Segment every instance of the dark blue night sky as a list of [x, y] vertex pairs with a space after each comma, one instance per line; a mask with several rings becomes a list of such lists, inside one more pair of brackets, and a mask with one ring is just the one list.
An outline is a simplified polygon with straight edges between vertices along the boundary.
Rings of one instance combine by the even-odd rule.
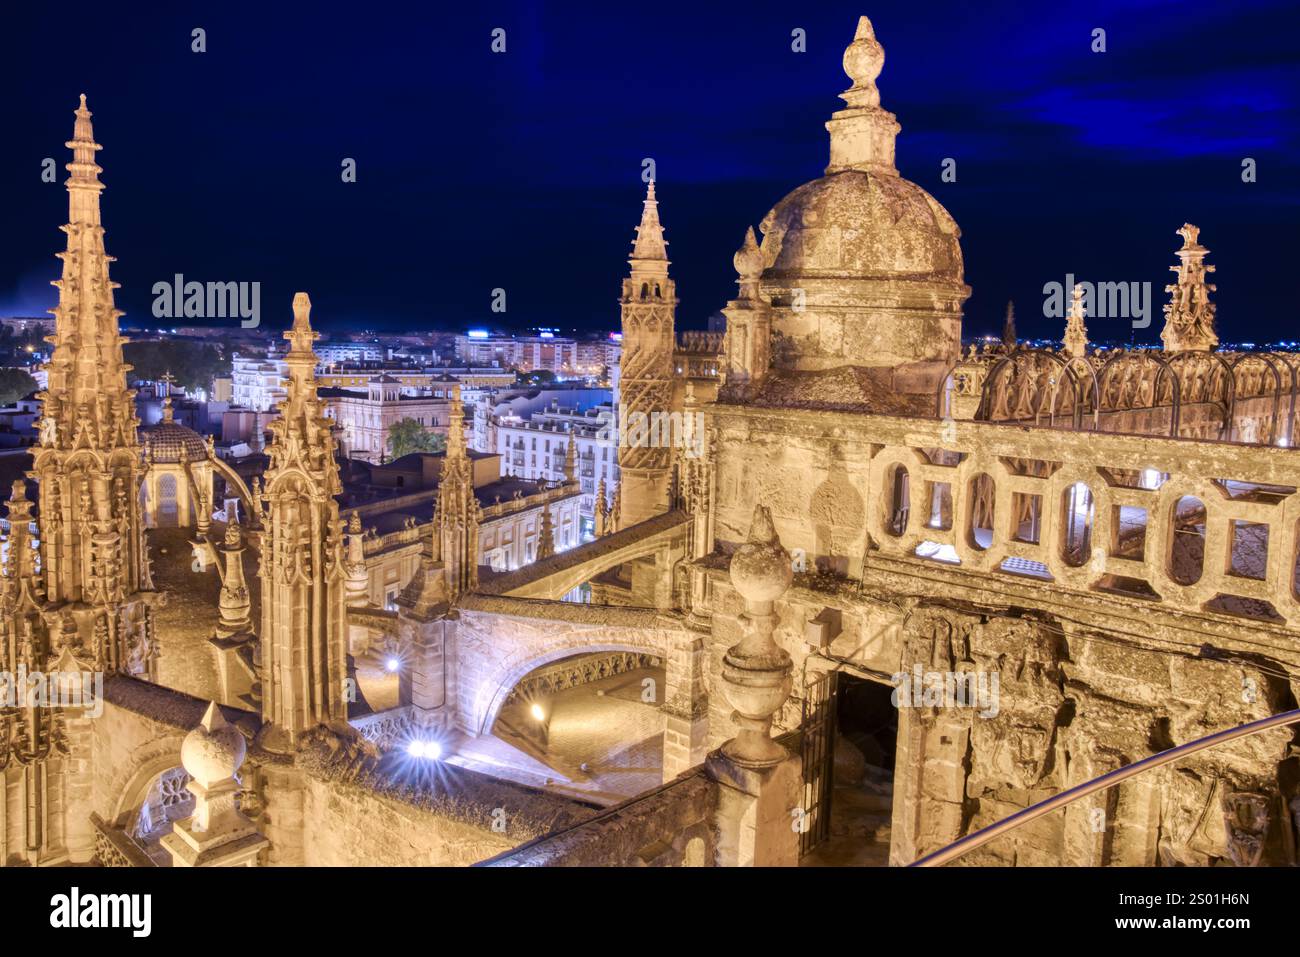
[[[52, 305], [67, 194], [39, 177], [43, 157], [65, 162], [78, 93], [88, 93], [105, 172], [104, 213], [125, 322], [149, 323], [152, 283], [182, 272], [188, 279], [262, 281], [265, 322], [285, 324], [293, 291], [309, 290], [323, 328], [615, 327], [617, 295], [642, 197], [641, 160], [653, 157], [679, 296], [678, 327], [698, 327], [735, 292], [731, 255], [743, 236], [788, 190], [820, 174], [827, 160], [826, 122], [849, 83], [839, 63], [861, 12], [870, 16], [888, 57], [878, 87], [900, 122], [898, 168], [942, 201], [962, 227], [967, 280], [966, 333], [997, 330], [1007, 299], [1016, 299], [1021, 334], [1059, 334], [1060, 321], [1042, 318], [1042, 286], [1071, 272], [1081, 279], [1153, 282], [1156, 314], [1143, 339], [1155, 341], [1181, 223], [1196, 222], [1217, 266], [1220, 335], [1226, 340], [1300, 338], [1295, 286], [1300, 190], [1300, 49], [1293, 3], [1159, 2], [921, 4], [921, 3], [472, 4], [468, 13], [434, 5], [314, 4], [298, 12], [273, 4], [122, 5], [130, 14], [97, 5], [82, 16], [66, 3], [16, 3], [0, 21], [5, 136], [0, 155], [0, 314], [36, 315]], [[1093, 338], [1129, 337], [1127, 321], [1090, 323]], [[503, 318], [489, 311], [493, 287], [507, 289], [509, 311]], [[507, 30], [507, 54], [490, 52], [492, 28]], [[207, 53], [190, 52], [192, 28], [207, 30]], [[1242, 183], [1241, 161], [1256, 158], [1259, 182]], [[1107, 30], [1107, 53], [1089, 51], [1094, 27]], [[939, 180], [944, 157], [957, 159], [957, 183]], [[345, 156], [359, 164], [355, 185], [339, 178]], [[807, 53], [790, 51], [795, 27], [807, 31]]]

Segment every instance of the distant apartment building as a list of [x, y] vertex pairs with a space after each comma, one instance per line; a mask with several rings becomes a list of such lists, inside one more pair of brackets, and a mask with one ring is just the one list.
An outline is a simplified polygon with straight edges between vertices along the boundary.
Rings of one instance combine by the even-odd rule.
[[577, 341], [573, 339], [557, 337], [550, 333], [520, 337], [493, 337], [472, 332], [456, 337], [456, 356], [460, 361], [479, 366], [492, 365], [521, 372], [548, 371], [558, 375], [578, 375]]
[[527, 480], [553, 482], [562, 481], [568, 445], [572, 437], [577, 443], [576, 462], [580, 493], [579, 509], [583, 522], [583, 535], [593, 534], [596, 494], [600, 481], [604, 479], [607, 497], [611, 498], [619, 477], [614, 414], [611, 405], [598, 405], [579, 412], [573, 408], [553, 407], [534, 413], [527, 419], [515, 416], [500, 417], [495, 423], [496, 451], [501, 454], [503, 475]]
[[270, 351], [265, 358], [242, 356], [236, 352], [232, 357], [231, 388], [231, 401], [234, 406], [257, 412], [274, 411], [287, 396], [287, 364], [283, 358]]
[[405, 419], [412, 419], [427, 430], [446, 435], [449, 422], [450, 404], [447, 396], [404, 394], [399, 379], [385, 374], [370, 379], [365, 391], [340, 389], [332, 387], [318, 388], [318, 394], [325, 402], [325, 415], [338, 423], [340, 449], [347, 457], [373, 463], [385, 461], [389, 453], [389, 436], [394, 425]]
[[387, 375], [397, 380], [404, 395], [430, 394], [443, 398], [450, 393], [450, 387], [457, 384], [461, 385], [463, 401], [471, 401], [468, 391], [506, 387], [514, 384], [516, 375], [499, 367], [476, 368], [443, 366], [418, 367], [388, 363], [348, 364], [333, 366], [318, 366], [316, 377], [318, 387], [345, 389], [367, 389], [371, 380], [379, 375]]
[[375, 343], [349, 342], [318, 343], [314, 347], [319, 365], [323, 367], [335, 364], [346, 363], [385, 362], [389, 357], [390, 349]]
[[[363, 468], [362, 475], [344, 481], [343, 519], [357, 515], [365, 531], [363, 542], [367, 599], [373, 606], [396, 611], [396, 599], [419, 565], [422, 548], [427, 539], [445, 455], [416, 453], [385, 465]], [[551, 513], [553, 550], [563, 552], [584, 540], [575, 487], [565, 481], [549, 486], [503, 477], [498, 454], [469, 453], [474, 494], [480, 504], [478, 563], [499, 572], [511, 571], [537, 560], [545, 510]]]
[[601, 339], [581, 340], [576, 343], [576, 371], [580, 374], [586, 376], [603, 377], [618, 367], [622, 352], [621, 337], [612, 336]]
[[0, 317], [0, 325], [10, 330], [12, 334], [16, 336], [31, 332], [35, 332], [43, 334], [52, 334], [55, 330], [55, 322], [53, 317]]

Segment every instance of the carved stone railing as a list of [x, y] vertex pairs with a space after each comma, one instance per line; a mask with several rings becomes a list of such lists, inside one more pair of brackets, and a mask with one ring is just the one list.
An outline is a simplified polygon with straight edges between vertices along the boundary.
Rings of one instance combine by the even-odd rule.
[[659, 787], [628, 800], [578, 824], [548, 834], [474, 866], [482, 867], [591, 866], [713, 866], [715, 861], [714, 820], [718, 797], [718, 785], [700, 767]]
[[1181, 611], [1202, 610], [1300, 626], [1300, 602], [1296, 588], [1297, 536], [1300, 520], [1300, 453], [1289, 448], [1027, 428], [980, 422], [880, 419], [881, 447], [870, 463], [867, 527], [875, 555], [926, 560], [984, 574], [1053, 582], [1052, 587], [1125, 594]]
[[158, 866], [148, 855], [125, 831], [112, 827], [97, 814], [92, 812], [91, 821], [95, 831], [95, 842], [94, 863], [103, 867], [153, 867]]
[[403, 528], [381, 535], [365, 535], [362, 540], [364, 557], [370, 557], [413, 544], [418, 543], [428, 524], [424, 523]]
[[407, 705], [350, 719], [349, 724], [364, 738], [384, 752], [399, 746], [409, 734], [413, 724], [412, 711], [411, 706]]

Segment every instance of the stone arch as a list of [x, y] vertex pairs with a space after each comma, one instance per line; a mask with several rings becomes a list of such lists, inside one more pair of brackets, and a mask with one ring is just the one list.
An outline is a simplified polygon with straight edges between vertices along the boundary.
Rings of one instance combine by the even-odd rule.
[[614, 652], [642, 653], [668, 660], [670, 640], [667, 632], [655, 627], [613, 626], [578, 620], [530, 619], [464, 610], [459, 626], [461, 661], [457, 694], [461, 725], [473, 735], [488, 734], [511, 691], [530, 672], [561, 659], [583, 654]]
[[251, 492], [241, 476], [226, 462], [218, 458], [210, 458], [209, 460], [215, 471], [223, 477], [229, 486], [233, 486], [238, 496], [244, 503], [249, 526], [254, 528], [258, 523], [259, 510], [255, 506]]
[[138, 811], [154, 782], [161, 774], [181, 764], [181, 745], [184, 737], [180, 733], [159, 740], [143, 749], [145, 753], [132, 766], [115, 778], [115, 784], [110, 792], [113, 802], [105, 819], [113, 826], [123, 828], [130, 827], [132, 815]]
[[639, 647], [629, 642], [609, 642], [586, 647], [558, 649], [542, 653], [537, 657], [512, 666], [507, 671], [497, 672], [488, 679], [488, 684], [494, 687], [476, 734], [489, 734], [498, 715], [510, 693], [519, 682], [533, 671], [562, 659], [582, 655], [613, 652], [651, 653], [652, 649], [645, 647]]

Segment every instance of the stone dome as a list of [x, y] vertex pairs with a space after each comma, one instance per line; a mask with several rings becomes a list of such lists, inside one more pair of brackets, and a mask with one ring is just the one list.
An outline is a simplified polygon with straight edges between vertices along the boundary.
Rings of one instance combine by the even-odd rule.
[[763, 273], [763, 281], [774, 280], [787, 287], [802, 279], [887, 279], [963, 282], [963, 264], [957, 223], [927, 191], [900, 176], [872, 171], [846, 170], [809, 182], [793, 190], [770, 211], [762, 223], [764, 251], [769, 264]]
[[[774, 206], [761, 223], [764, 268], [758, 282], [759, 297], [771, 305], [772, 365], [780, 372], [823, 374], [847, 368], [872, 370], [873, 391], [932, 396], [960, 352], [962, 304], [971, 291], [964, 283], [960, 231], [951, 215], [926, 190], [900, 176], [895, 164], [895, 139], [901, 128], [893, 114], [882, 108], [876, 83], [885, 59], [869, 20], [863, 16], [843, 61], [853, 85], [841, 95], [846, 105], [825, 124], [830, 136], [830, 162], [823, 176], [796, 188]], [[855, 406], [870, 404], [867, 396], [854, 394], [835, 400]]]
[[204, 461], [207, 457], [207, 446], [202, 436], [193, 430], [179, 423], [172, 421], [164, 421], [143, 431], [143, 441], [154, 462], [160, 464], [176, 464], [180, 462], [182, 449], [190, 462]]

